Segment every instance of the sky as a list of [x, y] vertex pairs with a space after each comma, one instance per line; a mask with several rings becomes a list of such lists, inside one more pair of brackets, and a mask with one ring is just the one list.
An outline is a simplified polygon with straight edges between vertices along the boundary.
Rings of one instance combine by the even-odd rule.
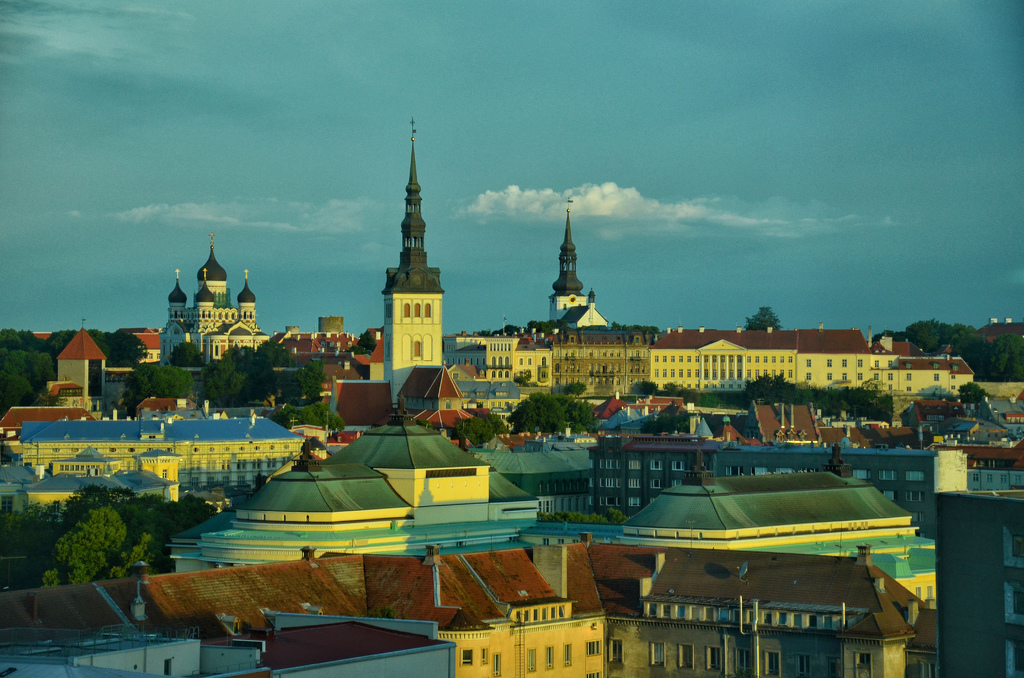
[[235, 295], [248, 269], [261, 328], [270, 334], [292, 324], [313, 331], [318, 316], [341, 315], [352, 333], [383, 323], [384, 268], [398, 265], [413, 116], [429, 264], [441, 268], [445, 333], [546, 320], [569, 197], [580, 279], [609, 320], [669, 327], [732, 328], [763, 306], [772, 306], [784, 327], [897, 328], [926, 317], [981, 326], [991, 317], [1024, 317], [1024, 3], [1016, 2], [592, 2], [99, 2], [4, 0], [0, 13], [0, 326], [43, 331], [80, 327], [164, 326], [176, 268], [191, 301], [212, 233]]

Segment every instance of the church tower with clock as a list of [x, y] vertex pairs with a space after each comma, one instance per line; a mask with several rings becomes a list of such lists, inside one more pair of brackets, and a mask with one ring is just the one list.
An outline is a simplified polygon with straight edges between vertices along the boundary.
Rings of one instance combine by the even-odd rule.
[[401, 225], [403, 244], [399, 266], [386, 270], [386, 284], [382, 292], [385, 298], [385, 321], [383, 330], [384, 356], [384, 380], [390, 381], [392, 397], [395, 401], [413, 368], [420, 366], [443, 366], [442, 299], [444, 291], [440, 286], [440, 269], [428, 266], [424, 245], [425, 223], [421, 214], [420, 186], [417, 179], [415, 151], [415, 128], [413, 130], [410, 171], [405, 200], [405, 215]]

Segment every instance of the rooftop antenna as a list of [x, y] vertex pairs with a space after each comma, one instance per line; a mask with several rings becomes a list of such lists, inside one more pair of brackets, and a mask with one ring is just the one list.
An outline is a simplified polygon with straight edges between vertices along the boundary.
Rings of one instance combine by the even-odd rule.
[[744, 582], [744, 583], [748, 583], [745, 578], [748, 572], [748, 561], [744, 561], [740, 567], [738, 575], [740, 580]]

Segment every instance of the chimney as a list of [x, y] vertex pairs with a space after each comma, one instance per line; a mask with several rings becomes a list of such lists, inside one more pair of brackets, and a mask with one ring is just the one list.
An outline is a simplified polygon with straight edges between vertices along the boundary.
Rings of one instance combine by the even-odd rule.
[[203, 404], [203, 408], [204, 416], [208, 417], [209, 415], [209, 400], [204, 400]]
[[653, 581], [651, 577], [643, 577], [639, 579], [640, 589], [640, 596], [645, 597], [649, 595], [651, 591], [652, 587]]
[[785, 404], [781, 403], [778, 403], [777, 406], [779, 413], [780, 429], [785, 430], [787, 425], [786, 424], [786, 419]]
[[819, 332], [823, 332], [824, 328], [823, 322], [819, 322]]
[[132, 564], [132, 570], [140, 584], [148, 584], [149, 582], [148, 574], [149, 564], [142, 560], [140, 560]]
[[425, 556], [422, 565], [431, 567], [440, 563], [440, 545], [427, 545], [425, 548]]
[[892, 351], [893, 343], [893, 338], [890, 336], [884, 336], [880, 338], [880, 343], [884, 349], [888, 351]]
[[868, 330], [867, 342], [870, 344], [872, 340], [872, 326], [869, 325]]
[[585, 547], [589, 548], [593, 540], [593, 536], [591, 532], [580, 532], [580, 541]]
[[307, 614], [314, 615], [323, 615], [323, 610], [322, 606], [316, 606], [311, 604], [307, 602], [305, 602], [300, 605]]
[[1006, 317], [1005, 319], [1005, 323], [1007, 324], [1011, 324], [1012, 322], [1012, 318], [1010, 317]]
[[38, 597], [37, 592], [32, 591], [27, 594], [26, 603], [26, 609], [32, 622], [36, 624], [39, 620], [38, 615]]
[[704, 333], [705, 329], [705, 326], [699, 326], [699, 333]]
[[907, 616], [906, 620], [911, 626], [915, 625], [919, 614], [919, 605], [917, 599], [911, 598], [908, 602], [908, 606], [906, 612]]
[[302, 556], [302, 560], [303, 560], [309, 563], [313, 563], [315, 556], [316, 549], [308, 544], [300, 549]]
[[118, 412], [116, 408], [115, 407], [112, 411], [112, 419], [113, 421], [117, 421], [117, 416]]
[[989, 320], [989, 324], [992, 325], [996, 324], [998, 321], [999, 320], [995, 317], [990, 317]]
[[767, 331], [768, 335], [772, 333], [774, 328], [772, 326], [768, 326], [766, 331]]
[[568, 597], [567, 550], [566, 545], [533, 545], [533, 565], [553, 590], [557, 596], [564, 598]]
[[737, 333], [741, 333], [742, 331], [742, 327], [740, 326], [736, 326], [736, 331]]
[[141, 586], [149, 583], [148, 576], [148, 564], [141, 560], [132, 565], [132, 569], [136, 576], [136, 582], [137, 594], [131, 605], [131, 612], [134, 619], [138, 621], [142, 621], [147, 619], [146, 610], [146, 604], [141, 595]]
[[664, 551], [655, 552], [654, 576], [657, 577], [664, 565], [666, 556]]
[[885, 580], [883, 576], [873, 577], [873, 581], [876, 589], [880, 592], [885, 593]]
[[791, 403], [789, 406], [789, 421], [791, 427], [795, 428], [795, 406]]
[[872, 563], [871, 562], [870, 545], [863, 544], [857, 546], [858, 554], [854, 565], [861, 566], [870, 567]]

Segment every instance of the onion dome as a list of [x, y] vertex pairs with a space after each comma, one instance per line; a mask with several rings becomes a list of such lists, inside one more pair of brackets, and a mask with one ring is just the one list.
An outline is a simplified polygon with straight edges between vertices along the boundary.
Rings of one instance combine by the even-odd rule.
[[250, 289], [248, 285], [248, 276], [246, 270], [245, 285], [241, 292], [237, 296], [237, 301], [239, 305], [244, 304], [255, 304], [256, 299], [254, 294]]
[[217, 261], [214, 254], [214, 248], [211, 235], [210, 255], [206, 263], [201, 267], [197, 273], [197, 281], [227, 282], [227, 274], [225, 270]]
[[176, 282], [174, 290], [169, 294], [168, 298], [169, 304], [179, 304], [183, 305], [187, 303], [187, 296], [180, 287], [179, 281], [176, 274]]
[[196, 303], [206, 303], [213, 304], [215, 301], [215, 295], [204, 282], [195, 296]]

